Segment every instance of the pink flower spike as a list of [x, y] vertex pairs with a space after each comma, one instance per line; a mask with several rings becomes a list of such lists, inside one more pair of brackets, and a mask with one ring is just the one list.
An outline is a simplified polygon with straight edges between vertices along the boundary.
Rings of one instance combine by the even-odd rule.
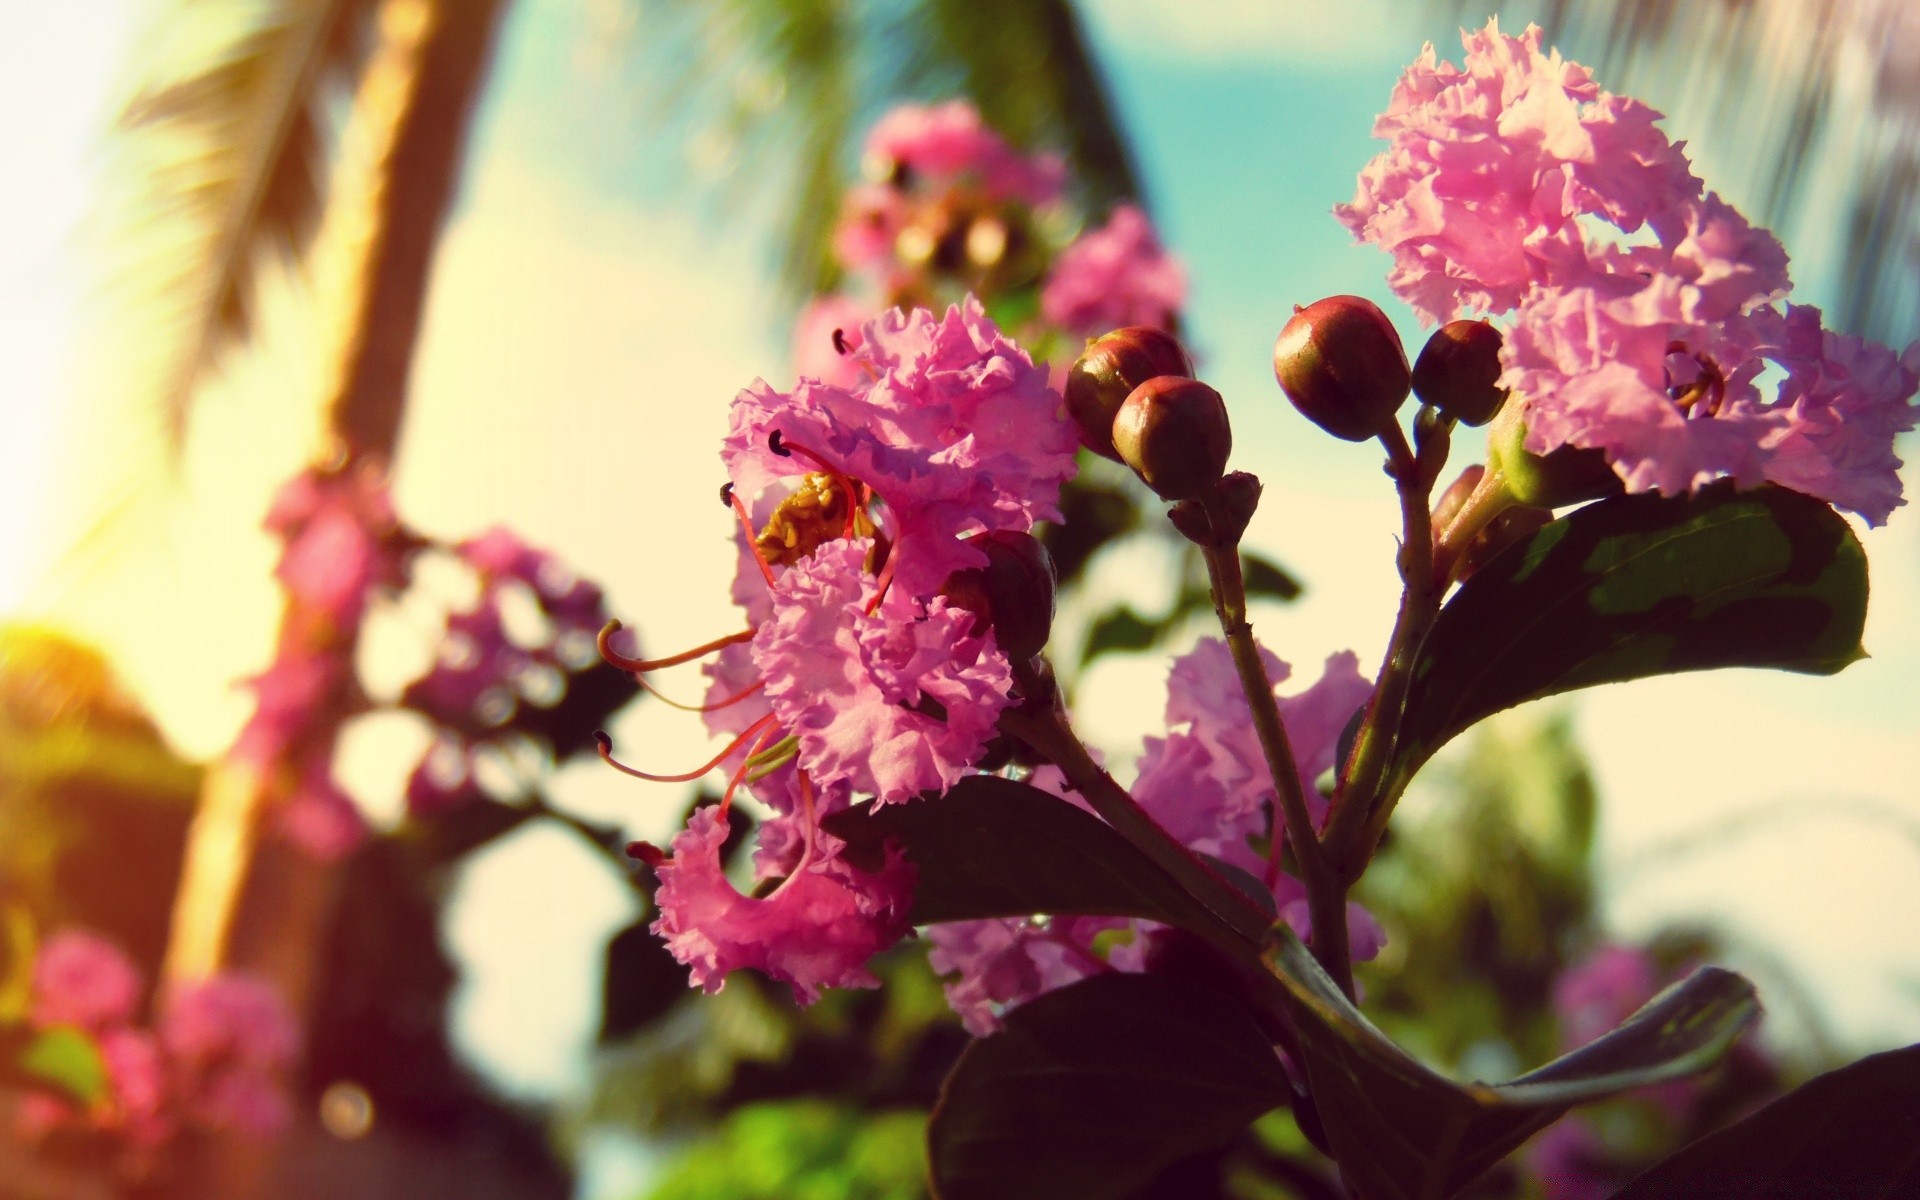
[[138, 1008], [144, 985], [140, 970], [118, 946], [99, 935], [70, 928], [54, 934], [41, 945], [34, 960], [32, 1022], [36, 1026], [72, 1025], [93, 1033], [129, 1023]]
[[1147, 217], [1136, 205], [1117, 205], [1105, 226], [1082, 235], [1057, 258], [1042, 291], [1042, 314], [1049, 323], [1084, 337], [1127, 326], [1146, 325], [1169, 329], [1187, 297], [1187, 276], [1181, 262], [1163, 249]]
[[786, 880], [764, 899], [742, 896], [726, 878], [718, 857], [729, 827], [713, 805], [696, 810], [686, 830], [674, 839], [671, 860], [659, 867], [658, 916], [652, 927], [677, 960], [690, 967], [692, 982], [710, 992], [719, 991], [728, 972], [749, 967], [790, 985], [798, 1003], [812, 1003], [822, 987], [874, 987], [879, 981], [865, 968], [868, 960], [906, 935], [914, 869], [891, 845], [878, 872], [866, 872], [841, 860], [835, 840], [815, 829], [813, 845]]

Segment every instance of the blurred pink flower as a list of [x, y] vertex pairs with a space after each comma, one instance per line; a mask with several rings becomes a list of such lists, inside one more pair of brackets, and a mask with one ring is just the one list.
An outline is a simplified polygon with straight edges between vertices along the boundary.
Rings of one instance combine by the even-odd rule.
[[934, 106], [901, 105], [888, 112], [874, 127], [866, 141], [865, 156], [877, 174], [891, 178], [902, 167], [911, 176], [928, 177], [943, 183], [968, 182], [981, 189], [992, 200], [1015, 200], [1035, 206], [1057, 200], [1065, 183], [1065, 164], [1054, 155], [1027, 156], [1011, 148], [980, 116], [968, 102], [957, 100]]
[[793, 346], [794, 369], [798, 377], [817, 379], [835, 388], [855, 389], [865, 380], [858, 359], [852, 352], [860, 346], [861, 327], [875, 315], [871, 307], [843, 294], [815, 297], [803, 310], [796, 323]]
[[283, 1125], [288, 1115], [283, 1081], [299, 1054], [300, 1034], [279, 992], [262, 979], [230, 971], [199, 982], [179, 986], [170, 993], [159, 1022], [159, 1040], [176, 1072], [177, 1099], [183, 1114], [201, 1126], [267, 1133]]
[[1187, 277], [1182, 263], [1163, 249], [1146, 215], [1134, 204], [1117, 205], [1104, 226], [1083, 234], [1058, 257], [1046, 279], [1041, 298], [1043, 316], [1050, 323], [1075, 335], [1094, 335], [1125, 326], [1145, 325], [1168, 328], [1187, 299]]
[[294, 792], [275, 810], [279, 831], [291, 844], [310, 857], [327, 862], [338, 861], [360, 847], [369, 835], [369, 827], [358, 807], [332, 778], [330, 753], [315, 756], [306, 767]]
[[95, 1034], [133, 1021], [145, 985], [140, 970], [118, 946], [98, 935], [73, 928], [53, 934], [39, 948], [34, 963], [32, 1021], [38, 1028], [69, 1024]]

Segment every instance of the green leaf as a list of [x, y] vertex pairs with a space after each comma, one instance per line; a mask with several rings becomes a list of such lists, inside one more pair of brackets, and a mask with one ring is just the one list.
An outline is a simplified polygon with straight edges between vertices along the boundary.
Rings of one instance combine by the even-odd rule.
[[1143, 617], [1130, 605], [1123, 604], [1100, 615], [1089, 629], [1081, 655], [1082, 664], [1090, 663], [1101, 655], [1111, 652], [1134, 652], [1148, 649], [1163, 635], [1169, 622], [1152, 620]]
[[1294, 600], [1302, 594], [1303, 588], [1300, 582], [1282, 568], [1262, 556], [1243, 551], [1242, 562], [1245, 589], [1250, 597], [1264, 597], [1287, 601]]
[[1547, 525], [1526, 541], [1508, 549], [1472, 577], [1441, 611], [1416, 661], [1400, 727], [1395, 782], [1402, 785], [1439, 746], [1484, 717], [1529, 700], [1603, 683], [1695, 670], [1743, 665], [1830, 675], [1860, 658], [1867, 593], [1865, 554], [1845, 521], [1822, 501], [1771, 486], [1743, 492], [1719, 484], [1692, 496], [1631, 495], [1601, 500]]
[[925, 796], [909, 803], [847, 810], [825, 819], [826, 830], [848, 842], [850, 856], [876, 856], [884, 839], [896, 839], [918, 872], [911, 918], [915, 924], [1039, 914], [1136, 916], [1183, 926], [1218, 922], [1184, 889], [1115, 830], [1091, 814], [1035, 787], [994, 776], [973, 776], [939, 796]]
[[78, 1028], [57, 1025], [38, 1034], [20, 1050], [15, 1066], [17, 1071], [31, 1081], [58, 1089], [84, 1107], [90, 1107], [106, 1096], [109, 1082], [105, 1063], [95, 1042]]
[[1717, 1060], [1759, 1011], [1751, 984], [1736, 974], [1708, 966], [1659, 994], [1618, 1029], [1579, 1050], [1505, 1084], [1456, 1083], [1423, 1066], [1368, 1022], [1316, 963], [1308, 949], [1283, 925], [1277, 925], [1268, 963], [1286, 991], [1286, 1004], [1299, 1040], [1308, 1089], [1333, 1151], [1352, 1187], [1370, 1200], [1425, 1200], [1454, 1195], [1530, 1136], [1573, 1106], [1696, 1072]]
[[1288, 1079], [1269, 1041], [1243, 1006], [1223, 993], [1194, 982], [1161, 976], [1107, 974], [1078, 982], [1024, 1004], [1007, 1016], [1003, 1032], [972, 1042], [947, 1080], [929, 1128], [929, 1148], [936, 1195], [942, 1200], [1105, 1200], [1127, 1196], [1178, 1159], [1221, 1144], [1262, 1114], [1289, 1101]]
[[1756, 1197], [1845, 1196], [1852, 1200], [1889, 1200], [1920, 1195], [1920, 1045], [1872, 1056], [1815, 1078], [1746, 1119], [1699, 1140], [1641, 1175], [1615, 1196], [1615, 1200], [1645, 1200], [1681, 1196], [1713, 1200]]

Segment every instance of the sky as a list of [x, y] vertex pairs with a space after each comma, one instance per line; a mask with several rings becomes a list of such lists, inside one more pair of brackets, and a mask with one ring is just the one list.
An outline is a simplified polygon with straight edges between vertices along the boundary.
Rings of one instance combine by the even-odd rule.
[[[728, 626], [729, 526], [710, 497], [727, 398], [758, 375], [786, 382], [763, 241], [718, 217], [675, 149], [648, 129], [633, 83], [595, 43], [607, 5], [521, 0], [488, 91], [463, 194], [438, 257], [395, 486], [402, 516], [425, 531], [456, 537], [503, 520], [607, 585], [616, 610], [660, 649], [695, 643]], [[1322, 438], [1290, 411], [1269, 374], [1270, 342], [1294, 305], [1343, 291], [1379, 300], [1417, 346], [1418, 328], [1385, 289], [1386, 257], [1353, 243], [1329, 215], [1373, 150], [1367, 131], [1399, 71], [1428, 37], [1457, 53], [1449, 25], [1381, 0], [1330, 6], [1238, 0], [1169, 7], [1142, 0], [1093, 0], [1086, 13], [1167, 242], [1186, 258], [1194, 284], [1189, 317], [1204, 376], [1226, 395], [1235, 419], [1235, 461], [1267, 484], [1249, 540], [1308, 582], [1303, 600], [1254, 612], [1263, 641], [1308, 674], [1327, 653], [1352, 646], [1371, 667], [1392, 617], [1395, 500], [1372, 449]], [[256, 528], [269, 488], [306, 453], [301, 298], [274, 299], [258, 352], [233, 363], [202, 405], [178, 493], [80, 587], [49, 587], [46, 567], [80, 500], [75, 383], [83, 372], [87, 259], [74, 235], [95, 179], [92, 146], [137, 12], [133, 0], [78, 0], [20, 10], [35, 35], [0, 38], [0, 150], [31, 165], [0, 204], [0, 609], [47, 616], [104, 645], [184, 753], [217, 754], [247, 712], [232, 682], [265, 664], [278, 600], [266, 577], [274, 547]], [[1722, 921], [1753, 962], [1779, 960], [1807, 980], [1843, 1036], [1861, 1049], [1920, 1040], [1920, 923], [1904, 920], [1920, 897], [1920, 854], [1912, 842], [1854, 814], [1871, 802], [1919, 821], [1920, 516], [1902, 509], [1885, 529], [1863, 533], [1875, 579], [1865, 661], [1832, 680], [1741, 670], [1598, 689], [1571, 702], [1602, 789], [1601, 855], [1616, 877], [1606, 912], [1624, 937], [1696, 913]], [[516, 1093], [554, 1096], [580, 1080], [592, 1029], [603, 938], [635, 915], [624, 887], [557, 831], [530, 831], [479, 857], [460, 879], [446, 935], [468, 970], [455, 1018], [464, 1051]], [[1079, 721], [1122, 762], [1158, 722], [1164, 658], [1108, 659], [1085, 683]], [[684, 794], [618, 777], [594, 764], [563, 771], [553, 794], [580, 813], [663, 838]], [[392, 820], [418, 730], [387, 720], [354, 730], [341, 772], [377, 820]], [[695, 761], [702, 735], [685, 715], [639, 704], [612, 732], [647, 762]], [[1718, 821], [1784, 806], [1789, 811], [1689, 856], [1655, 858], [1655, 850]], [[369, 634], [370, 657], [423, 655], [422, 635], [396, 613]], [[1138, 556], [1104, 564], [1093, 585], [1108, 595], [1139, 588]], [[1801, 279], [1830, 278], [1827, 248], [1788, 234]], [[1703, 175], [1741, 150], [1693, 139]]]

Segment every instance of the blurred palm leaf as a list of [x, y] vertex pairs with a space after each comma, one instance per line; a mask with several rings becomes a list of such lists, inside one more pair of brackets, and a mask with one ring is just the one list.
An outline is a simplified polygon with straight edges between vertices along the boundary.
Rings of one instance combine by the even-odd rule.
[[780, 249], [780, 273], [790, 299], [829, 289], [837, 274], [826, 244], [864, 131], [888, 107], [903, 100], [969, 97], [987, 121], [1019, 145], [1063, 152], [1078, 199], [1095, 212], [1141, 191], [1137, 171], [1079, 18], [1068, 0], [637, 0], [647, 41], [640, 58], [653, 71], [652, 101], [667, 122], [684, 132], [696, 167], [706, 169], [729, 195], [757, 204], [787, 225]]
[[1911, 0], [1545, 0], [1542, 19], [1551, 40], [1596, 56], [1594, 67], [1608, 87], [1644, 96], [1710, 134], [1718, 149], [1714, 185], [1755, 205], [1763, 221], [1782, 228], [1806, 220], [1801, 232], [1809, 244], [1838, 233], [1832, 324], [1900, 346], [1920, 334], [1920, 7]]
[[151, 316], [162, 362], [149, 375], [160, 423], [176, 451], [184, 437], [190, 396], [225, 348], [247, 333], [253, 319], [256, 268], [266, 259], [295, 260], [315, 232], [323, 206], [328, 150], [345, 100], [366, 60], [376, 0], [169, 0], [154, 36], [141, 43], [132, 98], [120, 115], [115, 148], [123, 161], [124, 184], [110, 195], [106, 230], [123, 252], [121, 277], [115, 281], [135, 313]]

